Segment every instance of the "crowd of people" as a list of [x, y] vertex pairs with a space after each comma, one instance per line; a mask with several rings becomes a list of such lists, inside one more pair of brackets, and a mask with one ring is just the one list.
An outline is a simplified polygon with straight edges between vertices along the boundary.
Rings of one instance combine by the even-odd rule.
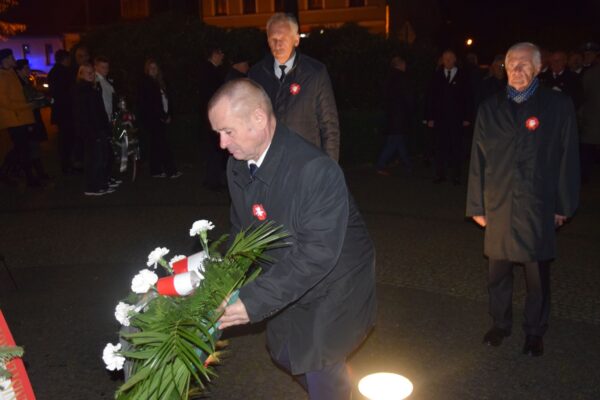
[[[440, 57], [437, 70], [430, 80], [425, 98], [423, 110], [416, 110], [417, 99], [419, 95], [415, 90], [407, 66], [407, 61], [401, 56], [392, 57], [390, 71], [385, 87], [386, 124], [383, 130], [385, 141], [376, 164], [376, 171], [382, 175], [390, 175], [389, 164], [394, 158], [398, 158], [410, 173], [413, 165], [407, 148], [408, 136], [417, 131], [414, 116], [422, 113], [425, 126], [424, 155], [427, 160], [433, 161], [435, 183], [442, 183], [449, 177], [455, 185], [461, 184], [461, 175], [470, 148], [474, 122], [481, 102], [499, 92], [506, 90], [507, 80], [504, 55], [496, 55], [486, 70], [481, 68], [474, 53], [467, 54], [463, 63], [458, 64], [456, 52], [447, 49]], [[541, 50], [541, 68], [538, 78], [540, 85], [565, 94], [571, 99], [578, 113], [578, 129], [580, 136], [581, 166], [582, 182], [589, 182], [593, 165], [599, 156], [600, 132], [598, 109], [600, 90], [600, 46], [594, 43], [585, 43], [580, 49], [570, 52]]]

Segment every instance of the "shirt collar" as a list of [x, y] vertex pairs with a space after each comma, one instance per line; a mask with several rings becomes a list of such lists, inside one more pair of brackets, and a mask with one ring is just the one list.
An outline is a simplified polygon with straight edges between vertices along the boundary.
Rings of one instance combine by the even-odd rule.
[[271, 145], [271, 143], [269, 143], [269, 144], [265, 150], [261, 155], [258, 160], [248, 160], [247, 163], [249, 167], [250, 165], [251, 164], [256, 164], [257, 167], [260, 167], [263, 162], [268, 151]]
[[274, 70], [276, 74], [276, 75], [280, 76], [282, 70], [278, 67], [281, 65], [285, 65], [286, 67], [286, 74], [290, 71], [294, 64], [294, 63], [296, 56], [296, 51], [294, 51], [292, 55], [286, 62], [282, 64], [278, 62], [278, 60], [274, 58]]

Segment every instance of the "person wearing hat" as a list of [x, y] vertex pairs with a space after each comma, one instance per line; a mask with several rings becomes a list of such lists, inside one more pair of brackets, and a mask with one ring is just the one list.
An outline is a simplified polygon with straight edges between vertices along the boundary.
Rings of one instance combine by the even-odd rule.
[[6, 48], [0, 50], [0, 130], [7, 129], [10, 137], [13, 143], [15, 152], [20, 166], [25, 173], [28, 186], [33, 187], [40, 187], [40, 182], [33, 174], [30, 159], [29, 138], [35, 122], [32, 106], [26, 99], [23, 88], [15, 71], [16, 63], [11, 49]]

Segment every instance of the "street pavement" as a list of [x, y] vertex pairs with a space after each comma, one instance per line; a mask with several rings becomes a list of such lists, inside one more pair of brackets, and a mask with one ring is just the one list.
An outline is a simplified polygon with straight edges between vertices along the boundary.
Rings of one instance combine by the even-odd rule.
[[[433, 185], [428, 169], [420, 166], [412, 177], [395, 168], [393, 177], [377, 176], [369, 166], [347, 167], [347, 180], [371, 233], [377, 249], [378, 317], [375, 329], [349, 361], [354, 382], [368, 373], [382, 371], [397, 372], [411, 379], [415, 389], [410, 399], [428, 400], [483, 399], [600, 399], [600, 229], [600, 180], [583, 188], [580, 212], [558, 234], [559, 257], [552, 265], [552, 313], [544, 357], [534, 358], [519, 354], [524, 338], [521, 328], [524, 287], [521, 269], [515, 270], [514, 325], [513, 334], [498, 348], [485, 347], [480, 340], [491, 324], [487, 315], [486, 262], [482, 254], [483, 231], [463, 217], [466, 186]], [[105, 370], [100, 356], [106, 342], [116, 342], [118, 327], [113, 315], [115, 304], [126, 295], [132, 276], [144, 266], [148, 252], [160, 245], [171, 249], [171, 254], [189, 254], [197, 250], [195, 242], [187, 233], [193, 221], [204, 218], [215, 221], [215, 236], [228, 230], [228, 195], [206, 191], [201, 185], [201, 167], [194, 163], [180, 164], [184, 175], [176, 180], [150, 178], [144, 167], [135, 182], [125, 181], [115, 194], [99, 197], [84, 197], [81, 176], [62, 177], [53, 168], [54, 182], [44, 189], [0, 187], [0, 252], [15, 279], [15, 286], [0, 262], [0, 305], [17, 342], [25, 347], [29, 375], [38, 399], [110, 399], [122, 378]], [[266, 351], [263, 325], [232, 329], [227, 335], [230, 343], [223, 365], [217, 367], [218, 378], [208, 387], [212, 399], [307, 399], [300, 386], [271, 362]], [[52, 151], [46, 151], [47, 163], [52, 166], [56, 160]]]

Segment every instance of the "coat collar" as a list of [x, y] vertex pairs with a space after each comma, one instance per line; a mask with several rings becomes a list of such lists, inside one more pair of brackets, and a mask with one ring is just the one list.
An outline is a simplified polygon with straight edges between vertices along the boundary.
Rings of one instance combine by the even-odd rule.
[[[285, 137], [288, 133], [288, 129], [277, 121], [275, 132], [271, 144], [261, 165], [257, 171], [254, 180], [259, 180], [269, 187], [278, 170], [285, 151], [285, 144], [284, 146]], [[235, 183], [244, 188], [253, 182], [250, 175], [246, 160], [235, 160], [232, 170], [233, 178]]]
[[[506, 90], [501, 90], [495, 95], [498, 103], [498, 109], [504, 119], [510, 121], [512, 125], [517, 127], [519, 129], [523, 128], [526, 129], [523, 121], [516, 119], [510, 104], [511, 100], [507, 98]], [[535, 92], [522, 106], [527, 108], [528, 113], [525, 117], [526, 119], [532, 116], [539, 118], [539, 111], [541, 110], [541, 106], [543, 102], [543, 92], [546, 90], [540, 85]]]
[[[262, 67], [268, 72], [268, 74], [278, 80], [275, 74], [273, 67], [275, 61], [273, 56], [270, 52], [264, 57], [264, 62]], [[296, 49], [295, 52], [295, 56], [294, 63], [290, 71], [286, 71], [286, 75], [288, 75], [295, 71], [299, 64], [299, 60], [302, 58], [302, 54]]]

